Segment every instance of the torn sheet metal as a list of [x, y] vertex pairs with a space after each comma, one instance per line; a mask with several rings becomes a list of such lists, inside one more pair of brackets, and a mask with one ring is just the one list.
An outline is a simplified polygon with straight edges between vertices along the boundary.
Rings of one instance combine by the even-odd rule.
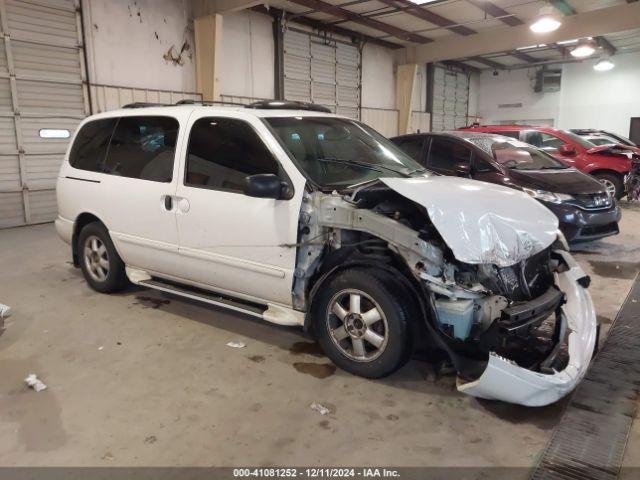
[[455, 177], [433, 176], [416, 178], [385, 178], [381, 181], [401, 195], [425, 207], [433, 224], [459, 261], [471, 264], [492, 264], [502, 267], [510, 266], [528, 258], [550, 246], [557, 238], [558, 218], [541, 204], [523, 192], [498, 185]]

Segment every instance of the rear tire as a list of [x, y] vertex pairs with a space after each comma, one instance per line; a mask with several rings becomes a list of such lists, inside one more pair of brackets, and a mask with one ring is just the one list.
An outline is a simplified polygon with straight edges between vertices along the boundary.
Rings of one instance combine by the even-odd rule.
[[321, 346], [328, 357], [340, 368], [353, 374], [367, 378], [381, 378], [389, 375], [404, 365], [410, 359], [413, 344], [410, 325], [414, 302], [405, 294], [402, 284], [389, 272], [370, 269], [351, 269], [340, 272], [323, 285], [312, 305], [312, 318], [314, 331]]
[[622, 178], [618, 175], [611, 173], [595, 173], [594, 176], [607, 190], [613, 196], [618, 200], [624, 197], [625, 193], [623, 182]]
[[98, 222], [94, 222], [85, 226], [80, 233], [78, 240], [78, 254], [81, 268], [85, 279], [91, 288], [101, 293], [112, 293], [124, 289], [128, 284], [124, 263], [118, 254], [104, 225]]

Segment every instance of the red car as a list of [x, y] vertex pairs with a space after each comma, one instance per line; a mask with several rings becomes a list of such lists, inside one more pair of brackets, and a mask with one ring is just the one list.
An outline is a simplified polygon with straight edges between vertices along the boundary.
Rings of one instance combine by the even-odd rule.
[[548, 127], [513, 125], [467, 127], [459, 130], [482, 133], [492, 133], [512, 137], [535, 146], [549, 153], [566, 164], [595, 177], [606, 187], [609, 193], [619, 199], [625, 195], [624, 178], [631, 170], [633, 156], [640, 157], [640, 149], [623, 145], [610, 145], [596, 146], [572, 132]]

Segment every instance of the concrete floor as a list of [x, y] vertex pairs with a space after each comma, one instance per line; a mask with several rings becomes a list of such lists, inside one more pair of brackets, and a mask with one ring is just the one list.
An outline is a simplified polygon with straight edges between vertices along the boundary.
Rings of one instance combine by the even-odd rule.
[[[0, 343], [0, 466], [26, 465], [103, 466], [367, 465], [398, 466], [531, 466], [539, 455], [563, 409], [564, 402], [536, 409], [479, 400], [457, 393], [452, 376], [436, 377], [429, 364], [413, 361], [392, 377], [379, 381], [364, 380], [334, 369], [300, 330], [267, 324], [239, 315], [134, 287], [121, 295], [101, 295], [89, 289], [78, 270], [69, 263], [69, 248], [56, 237], [52, 224], [0, 231], [0, 301], [14, 308]], [[591, 291], [606, 330], [614, 318], [640, 268], [640, 207], [625, 207], [620, 236], [579, 247], [576, 256], [593, 279]], [[39, 394], [27, 388], [22, 379], [34, 372], [50, 387]], [[640, 448], [629, 448], [626, 465], [640, 465]], [[321, 402], [333, 411], [324, 417], [309, 408], [312, 402]], [[233, 339], [246, 343], [246, 348], [236, 349], [224, 345]], [[635, 423], [631, 443], [640, 447], [640, 431]]]

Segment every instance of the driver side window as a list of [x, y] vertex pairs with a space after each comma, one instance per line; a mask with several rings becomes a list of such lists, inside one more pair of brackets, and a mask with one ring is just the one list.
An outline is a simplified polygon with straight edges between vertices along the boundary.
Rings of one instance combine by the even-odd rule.
[[247, 176], [258, 174], [279, 174], [279, 164], [251, 126], [245, 121], [236, 119], [220, 117], [207, 117], [197, 120], [193, 125], [189, 140], [185, 172], [185, 185], [243, 194], [244, 180]]

